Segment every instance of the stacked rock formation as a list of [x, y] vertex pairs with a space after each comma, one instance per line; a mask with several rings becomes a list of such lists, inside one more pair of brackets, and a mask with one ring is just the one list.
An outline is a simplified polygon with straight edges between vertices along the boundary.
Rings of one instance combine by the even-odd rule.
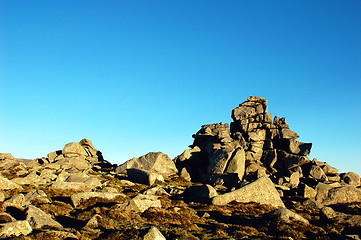
[[321, 239], [360, 239], [361, 219], [361, 187], [360, 176], [353, 172], [341, 173], [327, 163], [308, 159], [312, 144], [297, 141], [298, 134], [290, 130], [285, 118], [273, 117], [267, 110], [267, 100], [259, 97], [251, 97], [233, 110], [231, 124], [218, 123], [203, 125], [194, 137], [191, 147], [173, 160], [162, 152], [152, 152], [140, 157], [133, 158], [119, 166], [109, 163], [88, 139], [66, 144], [63, 149], [50, 153], [45, 157], [33, 160], [17, 159], [10, 154], [0, 154], [0, 238], [41, 239], [223, 239]]

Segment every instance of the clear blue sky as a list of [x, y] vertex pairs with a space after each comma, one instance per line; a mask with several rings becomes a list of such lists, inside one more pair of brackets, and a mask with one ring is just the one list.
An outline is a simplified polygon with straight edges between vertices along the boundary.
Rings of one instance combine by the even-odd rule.
[[89, 138], [110, 162], [119, 164], [133, 157], [137, 157], [152, 151], [161, 151], [173, 158], [184, 151], [193, 141], [191, 135], [199, 130], [202, 124], [219, 122], [231, 122], [231, 110], [251, 95], [266, 97], [269, 102], [269, 112], [280, 117], [286, 117], [291, 128], [300, 134], [300, 141], [314, 143], [310, 156], [329, 163], [343, 171], [361, 172], [361, 0], [335, 1], [164, 1], [80, 1], [32, 1], [0, 0], [0, 7], [0, 152], [10, 152], [17, 158], [33, 158], [46, 156], [49, 152], [63, 148], [66, 143]]

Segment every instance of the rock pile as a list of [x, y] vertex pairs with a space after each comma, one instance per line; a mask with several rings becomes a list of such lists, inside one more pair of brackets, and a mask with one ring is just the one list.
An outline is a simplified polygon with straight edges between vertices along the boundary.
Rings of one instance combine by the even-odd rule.
[[173, 160], [161, 152], [153, 152], [130, 160], [119, 166], [109, 163], [88, 139], [66, 144], [63, 149], [50, 153], [45, 157], [33, 160], [17, 159], [10, 154], [0, 154], [0, 238], [35, 239], [246, 239], [360, 239], [361, 223], [361, 188], [360, 177], [354, 172], [341, 173], [326, 163], [308, 159], [312, 144], [296, 141], [299, 135], [290, 129], [285, 118], [274, 117], [268, 112], [266, 99], [258, 97], [251, 97], [233, 110], [231, 124], [218, 123], [203, 125], [195, 135], [193, 145]]

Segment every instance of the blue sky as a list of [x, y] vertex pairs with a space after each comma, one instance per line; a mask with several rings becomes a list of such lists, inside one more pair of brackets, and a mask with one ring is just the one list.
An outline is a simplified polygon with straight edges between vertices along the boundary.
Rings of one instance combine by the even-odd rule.
[[361, 2], [357, 0], [341, 1], [174, 1], [35, 1], [1, 0], [0, 5], [0, 89], [1, 93], [0, 142], [0, 152], [11, 152], [15, 157], [32, 158], [46, 156], [49, 152], [60, 149], [67, 143], [89, 138], [110, 162], [119, 164], [133, 157], [137, 157], [152, 151], [161, 151], [173, 158], [184, 151], [193, 141], [191, 135], [199, 130], [201, 125], [218, 122], [231, 122], [231, 111], [251, 95], [268, 98], [270, 114], [286, 117], [291, 129], [300, 134], [300, 141], [314, 143], [310, 156], [329, 163], [343, 171], [354, 171], [361, 174], [361, 13]]

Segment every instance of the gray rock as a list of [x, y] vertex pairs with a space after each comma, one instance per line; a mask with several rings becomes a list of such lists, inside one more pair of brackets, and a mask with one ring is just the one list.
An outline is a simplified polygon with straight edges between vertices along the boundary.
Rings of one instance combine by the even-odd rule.
[[210, 174], [221, 174], [224, 172], [227, 165], [228, 161], [232, 155], [233, 151], [228, 151], [224, 149], [217, 149], [211, 156], [209, 159], [209, 164], [207, 169], [207, 173]]
[[285, 207], [285, 206], [280, 197], [272, 181], [268, 177], [258, 178], [257, 180], [234, 191], [223, 194], [217, 196], [212, 199], [212, 204], [217, 205], [224, 205], [228, 203], [233, 201], [242, 202], [258, 202], [256, 203], [271, 205], [277, 207]]
[[323, 204], [328, 205], [342, 203], [344, 203], [361, 202], [361, 189], [356, 188], [355, 186], [349, 185], [350, 186], [345, 186], [337, 188], [333, 188], [328, 191], [328, 196], [324, 199]]
[[210, 185], [207, 184], [199, 186], [195, 185], [188, 188], [184, 191], [183, 196], [187, 199], [193, 201], [201, 201], [208, 200], [218, 195], [217, 191]]
[[309, 158], [307, 156], [303, 156], [294, 154], [290, 154], [284, 151], [285, 150], [279, 150], [278, 148], [277, 152], [277, 156], [278, 160], [276, 164], [277, 164], [277, 169], [283, 172], [287, 172], [290, 169], [310, 162]]
[[317, 194], [317, 191], [314, 189], [303, 183], [299, 185], [298, 192], [299, 195], [304, 198], [315, 198]]
[[85, 156], [78, 156], [74, 157], [66, 157], [61, 159], [55, 162], [60, 166], [60, 168], [64, 170], [71, 169], [75, 169], [79, 171], [87, 170], [92, 168], [92, 165], [87, 161]]
[[134, 158], [128, 161], [116, 168], [116, 172], [119, 173], [125, 172], [128, 169], [139, 169], [148, 171], [152, 171], [156, 172], [160, 174], [164, 177], [168, 177], [170, 176], [178, 173], [178, 171], [174, 163], [169, 157], [169, 156], [160, 152], [151, 152], [147, 154], [138, 158]]
[[74, 142], [66, 144], [62, 151], [62, 154], [66, 157], [72, 157], [83, 156], [87, 156], [87, 153], [84, 148], [81, 144], [76, 142]]
[[94, 229], [98, 227], [99, 225], [100, 220], [101, 222], [102, 216], [98, 214], [95, 214], [94, 216], [89, 219], [87, 223], [84, 227], [84, 229]]
[[281, 138], [286, 139], [296, 139], [300, 136], [297, 133], [287, 128], [282, 128], [280, 131]]
[[294, 211], [289, 210], [286, 208], [279, 208], [281, 209], [277, 209], [269, 213], [268, 215], [271, 220], [278, 220], [287, 223], [291, 223], [295, 221], [301, 222], [304, 224], [309, 224], [309, 221], [298, 214], [293, 212]]
[[31, 185], [36, 186], [43, 185], [47, 183], [46, 180], [39, 176], [36, 171], [32, 171], [25, 177], [16, 178], [12, 179], [12, 182], [16, 183], [20, 185]]
[[258, 130], [254, 131], [248, 133], [249, 137], [250, 140], [256, 142], [260, 141], [264, 141], [266, 138], [266, 130], [264, 129], [256, 129]]
[[356, 187], [360, 186], [360, 176], [357, 174], [353, 172], [348, 172], [342, 175], [342, 177], [343, 181], [348, 184], [352, 185]]
[[66, 190], [85, 191], [89, 191], [101, 186], [101, 183], [99, 179], [97, 178], [91, 178], [83, 182], [70, 182], [56, 181], [52, 183], [50, 187], [55, 190]]
[[161, 182], [164, 182], [164, 179], [162, 175], [158, 173], [144, 170], [138, 169], [126, 169], [128, 177], [129, 180], [133, 182], [150, 185], [150, 186], [154, 184], [157, 180]]
[[361, 215], [359, 215], [347, 214], [334, 211], [331, 207], [326, 207], [328, 206], [321, 208], [321, 216], [325, 217], [327, 219], [340, 224], [345, 224], [352, 227], [361, 227]]
[[52, 228], [60, 229], [63, 227], [58, 222], [52, 219], [51, 215], [46, 213], [40, 209], [34, 206], [30, 205], [26, 210], [26, 219], [29, 223], [32, 228], [32, 229], [37, 230]]
[[152, 195], [148, 195], [138, 194], [138, 195], [126, 203], [118, 204], [117, 206], [120, 210], [128, 212], [134, 211], [135, 212], [141, 212], [141, 213], [145, 211], [149, 208], [151, 207], [160, 208], [162, 207], [161, 202], [158, 198], [157, 196]]
[[296, 140], [292, 139], [281, 139], [279, 144], [282, 149], [289, 153], [299, 155], [309, 155], [312, 147], [312, 143], [306, 143], [300, 142]]
[[163, 235], [156, 227], [152, 226], [142, 238], [142, 240], [166, 240], [166, 239]]
[[315, 180], [327, 181], [328, 179], [326, 175], [321, 168], [322, 167], [320, 167], [316, 165], [312, 165], [309, 173], [308, 176], [310, 178], [317, 179]]
[[28, 221], [14, 221], [16, 222], [12, 222], [1, 224], [0, 225], [0, 238], [7, 238], [15, 236], [17, 237], [22, 235], [26, 235], [25, 236], [31, 233], [32, 231], [32, 229]]
[[73, 204], [76, 208], [80, 206], [82, 203], [91, 199], [97, 199], [97, 201], [102, 202], [102, 201], [111, 202], [118, 202], [116, 201], [120, 198], [124, 198], [126, 197], [124, 194], [120, 193], [114, 193], [94, 192], [83, 192], [81, 193], [76, 193], [72, 195], [70, 197]]

